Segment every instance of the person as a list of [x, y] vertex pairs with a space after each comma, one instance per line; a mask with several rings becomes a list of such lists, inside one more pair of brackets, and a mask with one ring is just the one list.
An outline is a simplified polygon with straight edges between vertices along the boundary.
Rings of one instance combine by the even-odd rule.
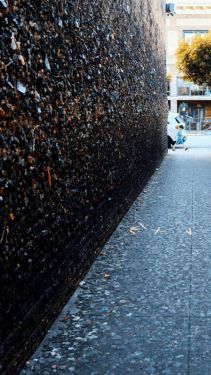
[[178, 124], [175, 124], [174, 120], [173, 122], [168, 121], [167, 129], [168, 143], [168, 148], [171, 148], [171, 145], [174, 151], [174, 146], [176, 143], [178, 131]]
[[178, 133], [179, 128], [178, 125], [175, 125], [173, 129], [171, 131], [171, 142], [172, 150], [175, 151], [176, 144]]
[[184, 148], [185, 150], [185, 152], [188, 148], [185, 143], [187, 140], [187, 134], [185, 130], [184, 131], [184, 127], [183, 125], [179, 125], [179, 127], [177, 135], [177, 139], [175, 145], [173, 147], [174, 152], [175, 150], [176, 145], [182, 145]]

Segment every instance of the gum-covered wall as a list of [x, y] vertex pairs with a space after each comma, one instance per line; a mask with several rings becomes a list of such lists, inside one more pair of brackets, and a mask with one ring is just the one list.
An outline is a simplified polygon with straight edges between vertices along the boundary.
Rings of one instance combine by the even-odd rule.
[[11, 375], [26, 358], [55, 316], [61, 303], [70, 295], [80, 278], [88, 269], [100, 246], [107, 238], [164, 155], [166, 148], [166, 106], [164, 28], [164, 0], [0, 0], [0, 76], [1, 80], [0, 101], [0, 302], [0, 372]]

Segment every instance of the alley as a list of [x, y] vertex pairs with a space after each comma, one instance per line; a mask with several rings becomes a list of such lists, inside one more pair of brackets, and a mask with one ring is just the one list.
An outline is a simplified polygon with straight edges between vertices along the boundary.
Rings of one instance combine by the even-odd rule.
[[39, 348], [27, 364], [21, 375], [49, 375], [53, 374], [96, 375], [125, 375], [129, 374], [152, 375], [210, 375], [211, 371], [211, 233], [210, 229], [211, 209], [211, 136], [204, 137], [196, 136], [190, 139], [190, 147], [187, 152], [181, 149], [169, 152], [165, 159], [113, 234], [89, 272], [65, 307]]

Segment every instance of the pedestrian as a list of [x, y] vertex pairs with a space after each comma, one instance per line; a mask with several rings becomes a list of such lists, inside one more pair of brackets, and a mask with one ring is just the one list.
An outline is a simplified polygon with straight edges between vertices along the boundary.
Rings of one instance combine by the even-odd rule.
[[185, 130], [183, 125], [179, 125], [179, 127], [177, 135], [177, 139], [175, 145], [173, 146], [173, 150], [175, 150], [176, 145], [182, 145], [185, 150], [185, 151], [189, 148], [187, 147], [185, 142], [187, 141], [187, 134]]
[[172, 125], [168, 123], [168, 129], [167, 127], [168, 137], [168, 148], [171, 148], [171, 145], [174, 152], [175, 151], [175, 147], [177, 139], [178, 132], [179, 128], [177, 123], [175, 126], [175, 123], [172, 127]]

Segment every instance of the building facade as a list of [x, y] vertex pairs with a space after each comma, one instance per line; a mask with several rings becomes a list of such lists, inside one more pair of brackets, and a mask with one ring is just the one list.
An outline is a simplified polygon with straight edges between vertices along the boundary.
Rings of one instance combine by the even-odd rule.
[[175, 0], [175, 7], [176, 15], [167, 17], [167, 63], [168, 85], [168, 93], [169, 109], [173, 112], [178, 112], [185, 118], [187, 130], [201, 130], [209, 128], [211, 124], [211, 89], [205, 85], [200, 86], [183, 80], [176, 68], [175, 63], [175, 52], [181, 39], [183, 38], [187, 41], [191, 41], [194, 35], [207, 33], [211, 28], [211, 0]]

